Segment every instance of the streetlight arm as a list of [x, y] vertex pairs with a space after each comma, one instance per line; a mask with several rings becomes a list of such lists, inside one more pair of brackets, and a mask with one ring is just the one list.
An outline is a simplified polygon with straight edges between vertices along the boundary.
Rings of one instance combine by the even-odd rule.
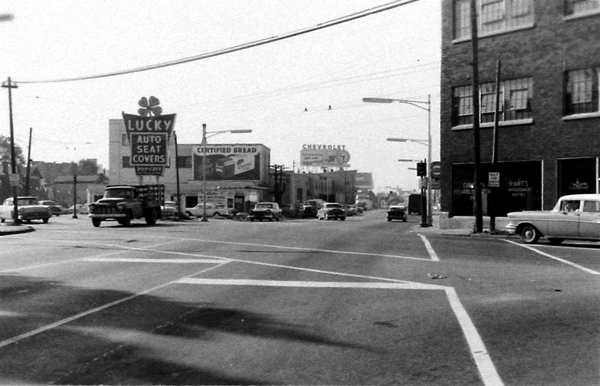
[[428, 140], [420, 139], [414, 139], [396, 138], [387, 138], [387, 141], [398, 142], [414, 142], [427, 146], [429, 146], [429, 142]]
[[[430, 111], [430, 101], [408, 100], [404, 99], [382, 98], [366, 97], [368, 98], [362, 98], [363, 102], [370, 103], [389, 103], [396, 102], [400, 103], [409, 104], [426, 111]], [[428, 107], [424, 107], [424, 105]]]

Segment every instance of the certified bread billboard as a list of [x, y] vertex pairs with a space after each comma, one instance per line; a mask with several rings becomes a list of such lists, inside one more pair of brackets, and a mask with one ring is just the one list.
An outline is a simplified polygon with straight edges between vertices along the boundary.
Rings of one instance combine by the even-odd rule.
[[[206, 145], [206, 181], [235, 180], [261, 180], [261, 165], [262, 159], [268, 155], [268, 149], [261, 145]], [[193, 146], [193, 171], [195, 180], [203, 180], [204, 167], [203, 163], [204, 157], [204, 146], [200, 145]]]
[[345, 145], [303, 145], [300, 156], [302, 166], [313, 167], [349, 167], [350, 154], [345, 149]]

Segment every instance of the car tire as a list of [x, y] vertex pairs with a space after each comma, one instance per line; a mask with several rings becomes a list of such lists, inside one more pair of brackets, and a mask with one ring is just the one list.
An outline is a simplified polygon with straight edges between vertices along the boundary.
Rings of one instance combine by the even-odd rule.
[[540, 237], [540, 233], [539, 232], [534, 226], [530, 225], [526, 225], [524, 226], [523, 226], [520, 232], [520, 236], [523, 242], [527, 244], [536, 244]]
[[50, 219], [46, 218], [44, 220], [43, 218], [43, 223], [46, 224], [50, 221], [48, 220]]
[[193, 217], [192, 213], [188, 211], [186, 212], [185, 212], [188, 217]]
[[389, 218], [386, 220], [389, 222], [393, 221]]
[[92, 221], [93, 226], [95, 227], [99, 227], [101, 223], [102, 220], [98, 218], [93, 218]]
[[345, 217], [340, 217], [339, 219], [342, 221], [343, 221], [347, 218]]

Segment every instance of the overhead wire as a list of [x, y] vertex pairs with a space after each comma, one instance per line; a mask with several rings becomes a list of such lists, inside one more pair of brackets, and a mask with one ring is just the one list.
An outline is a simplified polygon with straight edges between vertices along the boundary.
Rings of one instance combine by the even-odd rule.
[[397, 0], [391, 2], [327, 21], [316, 25], [280, 35], [261, 39], [227, 48], [176, 60], [125, 70], [117, 71], [101, 74], [50, 80], [14, 80], [15, 83], [26, 84], [57, 83], [97, 79], [129, 74], [158, 69], [192, 62], [207, 59], [272, 43], [327, 28], [396, 8], [418, 1], [419, 0]]

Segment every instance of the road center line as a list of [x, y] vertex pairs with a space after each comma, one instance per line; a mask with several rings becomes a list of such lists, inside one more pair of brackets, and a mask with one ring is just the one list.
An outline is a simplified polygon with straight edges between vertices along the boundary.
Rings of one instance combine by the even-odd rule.
[[592, 274], [596, 275], [600, 274], [600, 272], [590, 269], [580, 265], [558, 257], [549, 254], [541, 251], [528, 245], [524, 245], [511, 240], [503, 240], [513, 244], [530, 250], [541, 255], [563, 263]]

